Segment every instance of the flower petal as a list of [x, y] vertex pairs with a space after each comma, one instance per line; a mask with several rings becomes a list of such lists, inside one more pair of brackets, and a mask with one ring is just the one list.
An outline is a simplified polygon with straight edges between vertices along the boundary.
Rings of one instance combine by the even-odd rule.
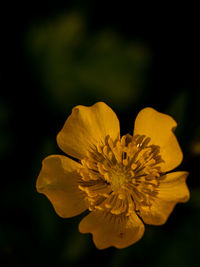
[[78, 182], [80, 177], [76, 170], [80, 167], [80, 164], [64, 156], [56, 155], [51, 155], [43, 160], [42, 168], [38, 177], [36, 185], [37, 191], [46, 195], [53, 205], [58, 215], [66, 218], [75, 216], [81, 213], [87, 209], [87, 204], [84, 200], [84, 194], [78, 187]]
[[144, 225], [134, 212], [131, 216], [113, 215], [109, 213], [105, 213], [100, 211], [93, 211], [82, 220], [79, 225], [79, 231], [82, 233], [92, 233], [93, 237], [93, 241], [98, 249], [104, 249], [113, 246], [117, 248], [124, 248], [129, 246], [138, 241], [143, 236], [144, 230]]
[[119, 138], [120, 132], [119, 121], [116, 115], [112, 109], [103, 102], [99, 102], [90, 107], [82, 106], [77, 106], [73, 108], [72, 113], [65, 122], [64, 126], [57, 136], [57, 142], [60, 148], [67, 154], [76, 158], [81, 159], [87, 155], [87, 151], [99, 143], [104, 143], [106, 136], [110, 136], [114, 140]]
[[175, 136], [172, 130], [176, 128], [177, 124], [173, 118], [168, 115], [161, 113], [157, 111], [152, 108], [145, 108], [140, 111], [136, 118], [135, 122], [134, 131], [134, 135], [145, 135], [151, 138], [151, 144], [160, 146], [160, 153], [162, 158], [165, 162], [160, 164], [163, 172], [169, 171], [173, 169], [179, 165], [183, 159], [183, 155], [181, 149]]
[[140, 210], [140, 215], [144, 222], [148, 224], [157, 225], [159, 225], [164, 224], [173, 210], [175, 206], [178, 202], [185, 202], [189, 200], [190, 194], [187, 186], [185, 182], [186, 178], [187, 178], [188, 174], [187, 172], [173, 172], [165, 175], [165, 178], [161, 183], [158, 190], [158, 194], [150, 207], [146, 206], [147, 207], [141, 207]]

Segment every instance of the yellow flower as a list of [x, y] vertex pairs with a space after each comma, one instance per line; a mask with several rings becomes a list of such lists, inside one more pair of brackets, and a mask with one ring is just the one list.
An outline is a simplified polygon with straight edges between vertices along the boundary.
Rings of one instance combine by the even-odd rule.
[[118, 118], [112, 109], [103, 102], [99, 102], [90, 107], [76, 106], [66, 121], [63, 128], [57, 136], [57, 142], [60, 148], [68, 155], [78, 160], [76, 161], [66, 156], [52, 155], [44, 159], [36, 185], [38, 192], [45, 194], [53, 205], [58, 215], [64, 218], [75, 216], [88, 209], [90, 213], [79, 223], [79, 231], [83, 233], [92, 233], [94, 242], [97, 248], [102, 249], [112, 246], [122, 248], [129, 246], [137, 241], [144, 235], [144, 223], [154, 225], [160, 225], [165, 223], [168, 217], [178, 202], [186, 202], [189, 198], [189, 191], [185, 182], [188, 173], [182, 171], [167, 173], [180, 164], [183, 157], [182, 152], [173, 131], [177, 125], [173, 118], [157, 111], [152, 108], [143, 108], [136, 117], [133, 135], [128, 134], [120, 137], [120, 128]]

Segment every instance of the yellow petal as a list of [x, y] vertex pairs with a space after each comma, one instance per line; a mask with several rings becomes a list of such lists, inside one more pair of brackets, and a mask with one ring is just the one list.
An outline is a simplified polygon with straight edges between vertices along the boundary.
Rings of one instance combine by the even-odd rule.
[[164, 224], [173, 210], [176, 204], [180, 202], [185, 202], [189, 200], [190, 194], [187, 186], [185, 181], [189, 173], [185, 172], [173, 172], [165, 175], [165, 178], [161, 183], [158, 190], [158, 194], [150, 207], [141, 207], [140, 210], [140, 215], [144, 222], [148, 224], [157, 225], [159, 225]]
[[99, 211], [93, 211], [82, 220], [79, 225], [79, 231], [82, 233], [92, 233], [93, 237], [93, 241], [98, 249], [104, 249], [113, 246], [117, 248], [124, 248], [129, 246], [138, 241], [143, 236], [144, 230], [144, 225], [135, 213], [131, 214], [131, 216], [127, 216], [117, 215], [107, 214], [103, 212]]
[[134, 135], [138, 134], [141, 135], [145, 135], [151, 138], [150, 143], [156, 145], [160, 146], [160, 151], [162, 158], [165, 162], [160, 164], [163, 172], [169, 171], [175, 168], [181, 163], [183, 156], [181, 149], [175, 136], [173, 132], [177, 125], [173, 118], [168, 115], [158, 112], [152, 108], [145, 108], [139, 112], [135, 121], [134, 131]]
[[87, 155], [87, 151], [89, 150], [99, 143], [104, 143], [106, 136], [110, 136], [114, 140], [119, 138], [120, 132], [119, 122], [117, 117], [113, 110], [103, 102], [99, 102], [90, 107], [82, 106], [77, 106], [73, 108], [72, 113], [65, 122], [64, 126], [57, 136], [57, 142], [60, 148], [67, 154], [79, 159], [83, 158]]
[[42, 168], [38, 177], [36, 185], [37, 191], [46, 195], [53, 205], [58, 215], [66, 218], [75, 216], [81, 213], [87, 209], [87, 204], [84, 200], [84, 194], [78, 187], [78, 182], [80, 178], [76, 170], [80, 167], [80, 164], [64, 156], [58, 155], [51, 155], [43, 160]]

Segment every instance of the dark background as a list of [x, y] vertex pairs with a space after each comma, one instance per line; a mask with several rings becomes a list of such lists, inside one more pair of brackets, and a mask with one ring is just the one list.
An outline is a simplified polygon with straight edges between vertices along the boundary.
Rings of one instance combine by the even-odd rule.
[[[125, 2], [120, 4], [97, 1], [57, 1], [52, 4], [29, 1], [28, 3], [14, 3], [1, 4], [0, 13], [1, 30], [0, 37], [0, 50], [1, 54], [0, 69], [0, 144], [1, 172], [0, 201], [1, 205], [0, 236], [0, 262], [14, 265], [39, 264], [62, 264], [66, 266], [82, 264], [96, 264], [97, 262], [103, 266], [176, 266], [198, 266], [200, 235], [200, 179], [199, 175], [200, 151], [200, 67], [199, 18], [195, 11], [195, 7], [183, 6], [131, 6]], [[132, 131], [135, 117], [142, 107], [150, 106], [162, 112], [172, 115], [178, 123], [176, 133], [184, 154], [184, 161], [177, 169], [191, 172], [187, 182], [191, 192], [191, 200], [185, 204], [178, 204], [165, 225], [157, 227], [147, 226], [143, 239], [128, 248], [119, 250], [112, 248], [100, 251], [95, 248], [90, 235], [83, 235], [78, 232], [78, 223], [85, 214], [69, 219], [62, 219], [57, 216], [48, 200], [36, 192], [35, 183], [41, 167], [42, 159], [51, 154], [63, 154], [56, 145], [56, 137], [75, 104], [91, 105], [98, 101], [104, 101], [115, 110], [120, 120], [122, 134]]]

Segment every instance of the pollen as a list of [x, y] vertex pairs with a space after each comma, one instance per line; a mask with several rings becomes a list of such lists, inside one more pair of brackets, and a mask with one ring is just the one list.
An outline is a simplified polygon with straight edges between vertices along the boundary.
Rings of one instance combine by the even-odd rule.
[[106, 139], [104, 144], [100, 144], [90, 149], [86, 157], [81, 161], [82, 165], [79, 171], [81, 178], [79, 185], [79, 189], [85, 193], [85, 198], [88, 202], [89, 210], [99, 210], [116, 215], [120, 215], [129, 216], [134, 211], [139, 213], [141, 206], [151, 206], [151, 202], [157, 194], [160, 182], [164, 174], [161, 172], [160, 165], [163, 161], [160, 155], [160, 147], [155, 145], [150, 144], [151, 139], [143, 135], [138, 135], [132, 136], [128, 134], [114, 142], [109, 136]]

